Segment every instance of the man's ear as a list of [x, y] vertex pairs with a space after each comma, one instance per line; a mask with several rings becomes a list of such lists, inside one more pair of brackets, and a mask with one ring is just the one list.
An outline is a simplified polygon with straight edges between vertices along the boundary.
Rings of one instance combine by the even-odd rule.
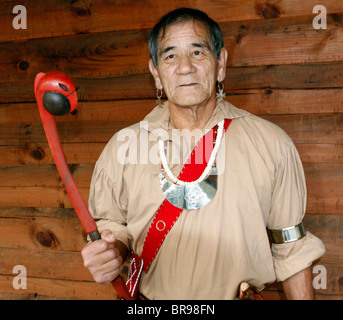
[[226, 49], [224, 48], [222, 48], [220, 54], [220, 55], [218, 58], [218, 75], [217, 80], [220, 82], [224, 81], [226, 73], [226, 66], [228, 55], [228, 53]]
[[149, 62], [149, 68], [152, 75], [154, 77], [155, 83], [156, 88], [162, 90], [163, 88], [159, 75], [157, 68], [154, 65], [152, 59], [150, 59]]

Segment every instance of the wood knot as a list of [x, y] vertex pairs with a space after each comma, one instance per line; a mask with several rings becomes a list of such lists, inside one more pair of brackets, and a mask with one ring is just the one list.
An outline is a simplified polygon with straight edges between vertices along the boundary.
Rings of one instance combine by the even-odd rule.
[[280, 17], [281, 14], [279, 8], [272, 4], [266, 3], [257, 3], [255, 7], [256, 11], [257, 14], [265, 19], [277, 18]]
[[39, 147], [38, 147], [35, 149], [30, 151], [30, 153], [31, 157], [37, 160], [41, 160], [45, 158], [45, 153], [43, 149]]
[[19, 61], [17, 65], [19, 69], [23, 71], [27, 70], [29, 66], [29, 62], [24, 60], [23, 61]]
[[80, 17], [85, 17], [83, 16], [91, 15], [91, 14], [90, 10], [87, 10], [83, 8], [79, 8], [75, 10], [76, 15]]
[[273, 90], [269, 89], [266, 89], [265, 92], [266, 95], [269, 95], [273, 93]]
[[72, 5], [71, 10], [73, 14], [79, 17], [83, 17], [90, 16], [91, 14], [91, 8], [90, 10], [91, 2], [89, 1], [72, 1]]
[[36, 234], [36, 238], [37, 240], [42, 246], [51, 248], [55, 248], [59, 243], [59, 242], [56, 236], [53, 232], [49, 231], [41, 231]]

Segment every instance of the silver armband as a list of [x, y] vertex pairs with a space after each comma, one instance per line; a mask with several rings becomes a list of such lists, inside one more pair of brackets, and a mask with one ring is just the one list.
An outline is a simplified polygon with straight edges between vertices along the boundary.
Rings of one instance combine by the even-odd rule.
[[305, 237], [306, 233], [302, 221], [301, 223], [295, 226], [290, 227], [281, 229], [271, 229], [267, 227], [268, 232], [270, 236], [272, 243], [277, 244], [288, 243], [293, 242], [299, 240], [304, 237]]

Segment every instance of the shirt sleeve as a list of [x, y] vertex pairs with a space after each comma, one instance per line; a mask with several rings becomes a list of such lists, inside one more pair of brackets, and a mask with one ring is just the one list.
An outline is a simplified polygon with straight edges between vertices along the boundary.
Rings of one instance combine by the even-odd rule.
[[88, 204], [90, 212], [95, 220], [100, 233], [106, 229], [109, 229], [115, 235], [117, 239], [124, 243], [130, 251], [130, 243], [127, 234], [127, 222], [126, 205], [119, 200], [117, 186], [114, 180], [98, 160], [95, 166], [91, 182]]
[[[294, 142], [290, 142], [288, 150], [283, 156], [275, 171], [274, 189], [272, 195], [270, 215], [268, 221], [268, 228], [273, 229], [281, 229], [297, 225], [302, 222], [306, 208], [306, 186], [303, 168], [299, 155], [293, 143]], [[280, 244], [272, 244], [272, 253], [277, 281], [283, 281], [300, 271], [308, 267], [325, 253], [325, 247], [321, 240], [307, 231], [306, 236], [299, 240], [293, 242]]]

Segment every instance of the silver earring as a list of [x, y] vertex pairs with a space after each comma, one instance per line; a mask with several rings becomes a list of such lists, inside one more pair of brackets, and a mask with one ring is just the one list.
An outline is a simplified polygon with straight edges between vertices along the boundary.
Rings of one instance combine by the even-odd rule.
[[161, 108], [162, 103], [161, 98], [163, 93], [163, 89], [157, 89], [156, 91], [156, 95], [157, 99], [156, 102]]
[[218, 102], [224, 101], [222, 100], [224, 99], [226, 95], [223, 91], [224, 91], [224, 83], [222, 82], [218, 82], [218, 93], [216, 93], [216, 97]]

